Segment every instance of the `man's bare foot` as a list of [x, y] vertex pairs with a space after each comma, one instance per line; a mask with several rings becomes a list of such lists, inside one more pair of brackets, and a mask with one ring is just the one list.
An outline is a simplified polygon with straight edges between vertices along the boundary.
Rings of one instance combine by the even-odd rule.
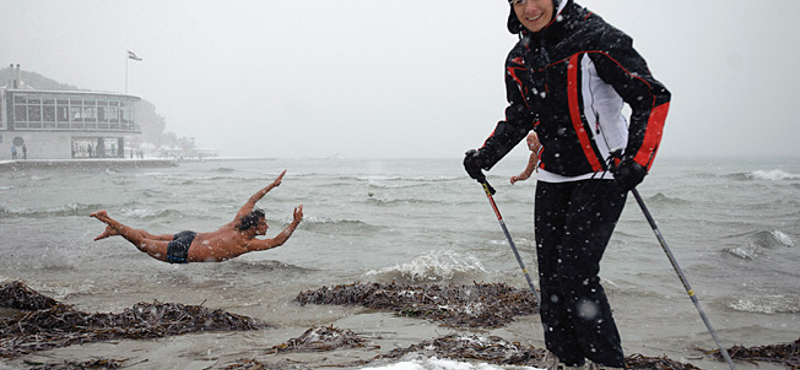
[[112, 236], [119, 235], [119, 233], [114, 229], [110, 226], [107, 226], [103, 233], [102, 233], [95, 238], [93, 239], [96, 241], [107, 238]]

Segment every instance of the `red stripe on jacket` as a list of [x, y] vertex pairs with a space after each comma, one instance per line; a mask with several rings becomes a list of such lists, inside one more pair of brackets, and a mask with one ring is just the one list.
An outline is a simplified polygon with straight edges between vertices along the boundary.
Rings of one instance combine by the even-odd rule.
[[580, 54], [576, 54], [570, 57], [568, 65], [568, 101], [570, 114], [574, 129], [577, 135], [586, 158], [591, 166], [594, 172], [602, 170], [602, 166], [592, 146], [591, 140], [585, 130], [581, 116], [581, 111], [578, 87], [578, 78], [579, 60]]
[[[662, 135], [665, 122], [669, 108], [669, 102], [653, 107], [650, 112], [644, 137], [642, 144], [634, 157], [634, 161], [647, 168], [649, 171], [657, 152]], [[643, 83], [652, 91], [652, 85], [644, 79], [637, 75], [632, 73], [614, 58], [607, 53], [602, 51], [590, 51], [590, 52], [602, 54], [612, 61], [627, 74]], [[656, 97], [653, 93], [653, 103], [655, 104]]]
[[648, 122], [642, 145], [634, 157], [634, 161], [647, 168], [649, 171], [659, 147], [665, 122], [669, 108], [670, 102], [652, 108]]

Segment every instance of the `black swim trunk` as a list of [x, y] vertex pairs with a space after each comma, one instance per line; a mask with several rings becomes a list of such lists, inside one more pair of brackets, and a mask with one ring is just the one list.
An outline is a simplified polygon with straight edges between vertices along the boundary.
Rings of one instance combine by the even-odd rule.
[[187, 259], [190, 246], [196, 235], [196, 233], [191, 231], [182, 231], [174, 235], [173, 240], [168, 244], [167, 257], [169, 263], [188, 263]]

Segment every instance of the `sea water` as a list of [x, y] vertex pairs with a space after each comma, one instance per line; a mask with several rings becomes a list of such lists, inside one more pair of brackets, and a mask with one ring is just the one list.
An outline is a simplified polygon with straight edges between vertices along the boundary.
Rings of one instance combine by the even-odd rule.
[[[181, 163], [176, 167], [151, 169], [36, 169], [0, 173], [0, 281], [21, 280], [36, 290], [88, 312], [118, 312], [139, 302], [176, 302], [224, 309], [265, 320], [277, 328], [266, 335], [236, 334], [223, 338], [193, 337], [194, 348], [178, 339], [163, 339], [175, 347], [160, 345], [166, 359], [176, 354], [207, 365], [210, 357], [220, 367], [228, 357], [252, 357], [260, 350], [298, 336], [309, 326], [332, 324], [384, 339], [382, 352], [423, 341], [449, 331], [421, 319], [397, 318], [356, 307], [301, 306], [293, 299], [300, 291], [353, 282], [396, 281], [409, 284], [470, 284], [474, 282], [502, 282], [526, 289], [525, 280], [482, 188], [464, 173], [460, 159], [330, 159], [219, 160]], [[800, 165], [796, 159], [660, 158], [638, 189], [724, 344], [753, 346], [795, 341], [800, 333]], [[600, 273], [627, 351], [690, 361], [698, 348], [714, 349], [714, 344], [644, 216], [631, 195], [602, 262]], [[102, 208], [121, 223], [157, 234], [170, 234], [183, 230], [210, 231], [231, 220], [250, 195], [273, 181], [283, 168], [288, 170], [282, 183], [257, 204], [266, 210], [270, 238], [290, 223], [293, 208], [303, 203], [305, 218], [290, 240], [283, 246], [221, 263], [171, 265], [152, 259], [119, 237], [94, 242], [105, 226], [88, 215]], [[508, 179], [525, 168], [525, 158], [506, 158], [487, 175], [497, 192], [494, 198], [528, 269], [535, 273], [536, 261], [532, 221], [535, 178], [511, 186]], [[537, 315], [492, 332], [510, 340], [543, 347]], [[452, 369], [485, 367], [423, 357], [381, 366], [388, 368]]]

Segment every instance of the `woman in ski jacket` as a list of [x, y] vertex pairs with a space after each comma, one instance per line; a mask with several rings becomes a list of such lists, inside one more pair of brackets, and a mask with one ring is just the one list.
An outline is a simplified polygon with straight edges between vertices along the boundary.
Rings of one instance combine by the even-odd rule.
[[[625, 203], [627, 192], [641, 182], [651, 167], [659, 146], [669, 106], [670, 92], [652, 76], [645, 61], [636, 51], [629, 36], [605, 22], [602, 18], [570, 0], [513, 0], [507, 25], [510, 32], [521, 37], [506, 59], [505, 83], [508, 105], [504, 116], [481, 148], [467, 152], [464, 164], [469, 175], [481, 182], [486, 180], [481, 170], [489, 170], [533, 129], [541, 142], [535, 201], [534, 221], [541, 294], [541, 315], [547, 349], [557, 357], [556, 367], [581, 367], [589, 358], [598, 368], [623, 368], [625, 364], [620, 338], [598, 275], [600, 261]], [[632, 109], [629, 124], [621, 112], [625, 103]]]

